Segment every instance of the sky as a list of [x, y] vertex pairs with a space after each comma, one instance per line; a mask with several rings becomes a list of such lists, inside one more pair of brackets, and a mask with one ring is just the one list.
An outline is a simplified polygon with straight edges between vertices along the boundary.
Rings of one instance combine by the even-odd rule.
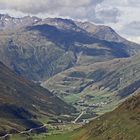
[[98, 24], [102, 24], [110, 26], [122, 36], [130, 40], [135, 42], [140, 43], [140, 0], [0, 0], [0, 13], [7, 13], [12, 16], [17, 17], [18, 17], [26, 15], [33, 15], [38, 16], [42, 18], [51, 17], [60, 17], [69, 18], [77, 20], [89, 21]]

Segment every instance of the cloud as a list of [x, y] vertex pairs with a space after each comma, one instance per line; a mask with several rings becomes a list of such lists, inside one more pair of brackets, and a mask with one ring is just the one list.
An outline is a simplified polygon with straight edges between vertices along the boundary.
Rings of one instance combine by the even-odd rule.
[[134, 37], [130, 36], [132, 37], [128, 36], [129, 37], [126, 36], [128, 40], [135, 42], [140, 43], [140, 36]]
[[45, 17], [46, 15], [51, 16], [57, 16], [68, 17], [76, 19], [81, 19], [81, 20], [85, 19], [90, 20], [97, 22], [100, 20], [96, 19], [95, 8], [99, 3], [103, 2], [103, 0], [60, 0], [62, 1], [56, 0], [10, 0], [0, 0], [0, 9], [1, 11], [5, 11], [9, 13], [9, 10], [11, 10], [16, 16], [19, 12], [21, 16], [21, 13], [25, 14], [38, 15], [42, 17]]
[[60, 0], [17, 0], [0, 0], [0, 10], [6, 11], [10, 11], [9, 10], [13, 11], [16, 16], [17, 14], [18, 13], [29, 14], [45, 16], [47, 15], [54, 16], [70, 17], [71, 18], [84, 20], [88, 20], [92, 21], [96, 23], [103, 23], [107, 21], [110, 22], [116, 22], [117, 20], [117, 16], [119, 16], [119, 10], [116, 8], [112, 8], [108, 9], [108, 6], [106, 9], [102, 9], [102, 7], [98, 8], [99, 10], [96, 9], [97, 6], [105, 1], [106, 0]]
[[129, 0], [129, 2], [131, 6], [134, 5], [134, 6], [139, 7], [140, 5], [140, 1], [138, 0]]
[[[140, 1], [138, 0], [120, 0], [122, 1], [116, 0], [0, 0], [0, 12], [5, 13], [7, 13], [13, 16], [20, 16], [27, 15], [27, 14], [39, 16], [44, 18], [47, 17], [63, 17], [75, 19], [85, 20], [93, 22], [99, 24], [103, 24], [108, 25], [115, 29], [118, 33], [129, 38], [138, 38], [140, 37], [139, 32], [138, 30], [134, 28], [135, 26], [139, 27], [140, 18], [139, 14], [140, 12]], [[133, 22], [137, 21], [137, 23]]]
[[108, 25], [115, 29], [118, 33], [124, 37], [129, 38], [127, 39], [132, 40], [138, 43], [140, 43], [140, 30], [139, 32], [140, 26], [140, 15], [139, 17], [140, 9], [140, 1], [138, 0], [122, 0], [120, 1], [116, 0], [110, 1], [112, 0], [104, 0], [102, 3], [98, 4], [96, 8], [97, 10], [96, 14], [100, 16], [100, 18], [102, 18], [104, 22], [104, 24]]
[[112, 7], [97, 7], [96, 10], [96, 14], [97, 18], [102, 20], [104, 23], [116, 23], [118, 20], [118, 16], [119, 18], [121, 14], [119, 10], [119, 9]]
[[133, 22], [126, 24], [122, 30], [120, 31], [125, 34], [130, 34], [134, 36], [140, 36], [140, 21], [133, 21]]
[[[68, 10], [72, 8], [77, 8], [86, 7], [90, 5], [92, 3], [94, 5], [95, 5], [99, 2], [103, 0], [96, 1], [98, 0], [75, 0], [77, 1], [73, 0], [60, 0], [62, 1], [56, 0], [35, 0], [37, 1], [33, 0], [10, 0], [12, 1], [6, 0], [0, 0], [0, 9], [10, 9], [23, 12], [26, 13], [36, 14], [41, 13], [49, 12], [52, 13], [59, 12], [57, 11], [62, 9], [60, 8], [64, 9], [62, 8], [67, 8]], [[75, 11], [70, 11], [73, 12]]]

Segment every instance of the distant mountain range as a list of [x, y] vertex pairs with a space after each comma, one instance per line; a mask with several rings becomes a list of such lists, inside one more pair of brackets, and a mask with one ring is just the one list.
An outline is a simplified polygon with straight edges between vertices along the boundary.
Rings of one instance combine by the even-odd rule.
[[[53, 119], [57, 120], [62, 116], [70, 121], [74, 114], [78, 112], [82, 114], [78, 121], [81, 122], [99, 115], [99, 116], [114, 109], [115, 110], [96, 119], [84, 127], [73, 132], [69, 135], [70, 137], [75, 136], [76, 140], [94, 140], [93, 137], [97, 140], [103, 139], [108, 140], [117, 140], [126, 139], [131, 140], [135, 138], [139, 139], [138, 133], [139, 125], [139, 98], [140, 82], [140, 45], [129, 41], [120, 36], [110, 27], [102, 25], [98, 25], [88, 22], [75, 21], [70, 19], [52, 18], [41, 19], [41, 18], [28, 16], [20, 18], [15, 18], [8, 15], [0, 14], [0, 137], [8, 133], [12, 133], [42, 126], [45, 118], [45, 122]], [[132, 95], [135, 95], [129, 99], [116, 109], [115, 109], [119, 104], [124, 101]], [[127, 126], [127, 122], [132, 123]]]
[[88, 65], [93, 63], [98, 62], [109, 60], [115, 58], [122, 58], [131, 56], [140, 52], [140, 45], [128, 41], [121, 37], [112, 29], [110, 27], [97, 25], [87, 22], [79, 22], [68, 19], [54, 18], [40, 19], [36, 17], [32, 17], [14, 18], [7, 15], [0, 15], [0, 60], [10, 68], [19, 74], [31, 80], [38, 81], [46, 80], [48, 78], [56, 74], [69, 68], [74, 67], [78, 65]]

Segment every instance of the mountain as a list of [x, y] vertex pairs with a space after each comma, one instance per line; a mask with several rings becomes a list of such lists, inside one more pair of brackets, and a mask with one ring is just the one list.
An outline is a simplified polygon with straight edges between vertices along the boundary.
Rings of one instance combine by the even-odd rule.
[[48, 118], [48, 119], [53, 117], [54, 116], [58, 116], [67, 114], [68, 115], [75, 112], [75, 108], [71, 107], [49, 91], [48, 90], [41, 87], [39, 85], [27, 80], [22, 77], [18, 76], [7, 67], [3, 64], [0, 61], [0, 136], [1, 136], [7, 133], [14, 133], [18, 131], [22, 131], [27, 129], [39, 127], [39, 126], [43, 125], [41, 120], [43, 117]]
[[[96, 25], [92, 23], [75, 21], [70, 19], [52, 18], [41, 19], [37, 17], [32, 17], [28, 16], [20, 18], [15, 18], [8, 15], [4, 15], [0, 14], [0, 98], [0, 137], [8, 134], [26, 131], [46, 126], [46, 123], [56, 123], [54, 126], [47, 129], [54, 129], [50, 133], [64, 131], [63, 127], [69, 127], [66, 129], [73, 129], [77, 123], [82, 124], [88, 120], [96, 118], [88, 124], [68, 134], [69, 138], [64, 136], [63, 138], [79, 140], [106, 139], [112, 139], [116, 140], [121, 139], [139, 139], [139, 107], [140, 71], [140, 45], [129, 41], [125, 39], [118, 34], [110, 27], [102, 25]], [[115, 108], [130, 96], [136, 94], [116, 109]], [[76, 120], [76, 124], [68, 123], [67, 118], [69, 121]], [[102, 116], [101, 115], [114, 109], [115, 109], [115, 110]], [[59, 135], [56, 135], [58, 140]], [[61, 125], [62, 129], [58, 127]], [[50, 136], [51, 138], [55, 136]]]
[[0, 14], [0, 30], [12, 30], [14, 29], [23, 27], [30, 26], [40, 21], [41, 21], [41, 19], [36, 17], [32, 17], [32, 19], [30, 16], [26, 16], [22, 18], [15, 18], [10, 16], [6, 14]]
[[76, 132], [77, 137], [73, 140], [103, 140], [101, 139], [108, 140], [123, 140], [121, 139], [128, 140], [133, 140], [131, 139], [139, 140], [140, 138], [139, 129], [140, 131], [140, 124], [139, 126], [140, 120], [140, 93], [134, 96], [133, 96], [127, 100], [116, 109], [112, 112], [108, 113], [104, 115], [99, 118], [92, 121], [87, 125], [82, 128], [78, 133]]
[[72, 132], [57, 135], [47, 136], [46, 138], [42, 138], [42, 140], [59, 140], [57, 139], [64, 140], [135, 140], [133, 139], [138, 140], [140, 139], [139, 129], [140, 131], [140, 124], [139, 126], [140, 120], [140, 93], [137, 94], [131, 97], [124, 102], [117, 108], [113, 111], [105, 114], [93, 120], [89, 123], [85, 125], [83, 125], [83, 127], [76, 130]]
[[[124, 58], [129, 57], [140, 52], [140, 46], [137, 44], [128, 41], [119, 36], [114, 30], [110, 28], [105, 26], [95, 25], [87, 22], [83, 23], [83, 22], [79, 23], [79, 22], [68, 19], [54, 18], [41, 19], [36, 17], [29, 17], [17, 18], [11, 17], [7, 15], [1, 15], [0, 22], [0, 60], [10, 68], [20, 75], [24, 76], [29, 79], [35, 81], [40, 81], [45, 80], [54, 75], [67, 69], [80, 65], [88, 65], [92, 64], [96, 62], [101, 62], [112, 59], [117, 58]], [[93, 31], [94, 26], [96, 26], [96, 32]], [[90, 25], [90, 28], [86, 28], [83, 26], [87, 26]]]
[[140, 86], [140, 58], [138, 54], [137, 56], [129, 58], [118, 59], [114, 59], [109, 61], [95, 63], [91, 65], [85, 66], [78, 66], [64, 71], [50, 78], [42, 83], [42, 86], [48, 88], [66, 101], [74, 105], [78, 108], [79, 108], [83, 109], [83, 105], [86, 111], [88, 109], [92, 110], [89, 112], [95, 112], [99, 114], [112, 110], [118, 103], [139, 90]]
[[85, 30], [89, 33], [90, 33], [98, 38], [102, 40], [105, 40], [113, 42], [123, 42], [126, 40], [123, 38], [118, 34], [111, 28], [107, 26], [103, 25], [96, 25], [89, 22], [76, 22], [77, 26], [78, 26], [84, 30]]

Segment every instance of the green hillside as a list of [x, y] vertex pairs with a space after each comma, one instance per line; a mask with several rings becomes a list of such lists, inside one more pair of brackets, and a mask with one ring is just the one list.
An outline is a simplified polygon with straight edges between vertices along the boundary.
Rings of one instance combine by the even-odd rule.
[[[28, 138], [35, 140], [139, 140], [140, 138], [139, 129], [140, 131], [140, 124], [139, 126], [140, 120], [140, 93], [137, 94], [133, 96], [128, 99], [117, 108], [113, 111], [105, 114], [93, 120], [89, 123], [85, 125], [81, 128], [77, 129], [76, 130], [71, 132], [53, 135], [50, 136], [46, 134], [42, 135], [30, 136]], [[16, 140], [16, 139], [20, 140], [21, 139], [26, 140], [27, 137], [24, 136], [15, 136], [10, 140]]]
[[53, 77], [42, 83], [42, 86], [49, 88], [51, 90], [66, 101], [74, 105], [78, 108], [83, 109], [83, 107], [87, 110], [91, 109], [91, 112], [95, 112], [99, 114], [105, 113], [103, 112], [109, 111], [116, 107], [119, 102], [122, 101], [130, 95], [137, 91], [139, 89], [140, 85], [140, 56], [136, 56], [131, 58], [125, 59], [117, 59], [109, 61], [97, 63], [91, 65], [85, 66], [78, 66], [67, 70], [58, 74]]
[[139, 140], [140, 138], [139, 129], [140, 131], [140, 124], [139, 126], [140, 120], [140, 94], [138, 94], [132, 97], [131, 97], [116, 109], [112, 112], [106, 114], [97, 119], [94, 120], [80, 130], [76, 133], [77, 137], [72, 140], [103, 140], [101, 139], [108, 140], [123, 140], [121, 139], [128, 140]]
[[75, 112], [75, 108], [72, 107], [68, 105], [49, 91], [48, 90], [43, 88], [38, 85], [26, 80], [22, 77], [18, 76], [1, 63], [0, 64], [0, 135], [3, 135], [7, 133], [10, 133], [37, 127], [41, 126], [43, 121], [41, 121], [41, 118], [53, 118], [53, 116], [65, 115], [66, 114], [68, 115]]

